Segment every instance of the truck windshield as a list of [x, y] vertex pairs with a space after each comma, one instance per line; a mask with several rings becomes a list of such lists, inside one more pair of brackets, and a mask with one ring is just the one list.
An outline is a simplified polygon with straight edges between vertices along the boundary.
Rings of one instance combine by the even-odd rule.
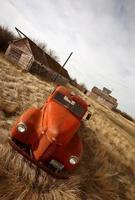
[[81, 105], [74, 101], [69, 99], [68, 97], [63, 94], [59, 92], [57, 92], [53, 98], [62, 104], [66, 107], [73, 113], [77, 116], [80, 117], [82, 117], [84, 115], [85, 111], [84, 109]]

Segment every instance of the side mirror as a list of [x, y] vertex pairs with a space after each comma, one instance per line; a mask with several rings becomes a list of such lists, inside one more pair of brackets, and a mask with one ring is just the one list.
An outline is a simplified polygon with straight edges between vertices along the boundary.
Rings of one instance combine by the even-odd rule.
[[88, 113], [86, 117], [86, 120], [89, 120], [91, 116], [91, 113]]

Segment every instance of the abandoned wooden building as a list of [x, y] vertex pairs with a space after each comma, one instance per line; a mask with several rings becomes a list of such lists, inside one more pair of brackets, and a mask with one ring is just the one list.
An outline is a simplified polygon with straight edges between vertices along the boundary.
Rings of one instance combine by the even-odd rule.
[[14, 42], [10, 43], [5, 53], [6, 58], [13, 62], [14, 63], [20, 66], [24, 69], [32, 73], [35, 73], [41, 76], [46, 77], [53, 81], [57, 78], [57, 82], [65, 84], [65, 83], [69, 82], [70, 78], [70, 77], [66, 69], [64, 68], [50, 56], [45, 52], [31, 40], [28, 38], [26, 37], [21, 39], [13, 41]]
[[102, 90], [94, 86], [90, 92], [89, 92], [88, 96], [89, 96], [95, 100], [96, 100], [103, 105], [111, 109], [113, 109], [117, 107], [118, 106], [117, 99], [110, 95], [112, 91], [104, 87]]

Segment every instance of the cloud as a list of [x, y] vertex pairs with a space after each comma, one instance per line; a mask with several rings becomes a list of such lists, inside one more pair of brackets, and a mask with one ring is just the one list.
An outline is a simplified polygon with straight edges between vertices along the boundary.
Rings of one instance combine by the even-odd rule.
[[134, 87], [135, 83], [135, 61], [134, 57], [135, 49], [135, 0], [81, 0], [69, 1], [63, 0], [39, 1], [35, 0], [31, 1], [20, 1], [7, 0], [2, 2], [2, 4], [0, 15], [0, 23], [7, 25], [13, 30], [15, 25], [25, 33], [34, 38], [47, 42], [50, 48], [55, 50], [63, 63], [71, 51], [74, 51], [73, 55], [66, 66], [72, 77], [76, 77], [79, 82], [84, 82], [90, 90], [95, 85], [99, 87], [106, 86], [113, 90], [113, 95], [117, 97], [119, 102], [120, 108], [135, 116], [135, 91]]

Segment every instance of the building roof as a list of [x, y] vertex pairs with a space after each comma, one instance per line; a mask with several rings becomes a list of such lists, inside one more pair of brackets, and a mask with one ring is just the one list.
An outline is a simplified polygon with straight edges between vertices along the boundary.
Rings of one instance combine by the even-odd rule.
[[28, 38], [24, 38], [20, 39], [13, 42], [17, 44], [17, 41], [24, 40], [24, 44], [26, 41], [27, 40], [28, 41], [30, 46], [31, 52], [32, 53], [35, 60], [44, 65], [47, 67], [49, 67], [56, 72], [60, 74], [64, 77], [70, 80], [70, 77], [67, 70], [61, 66], [61, 65], [45, 52], [37, 45], [30, 39]]
[[103, 92], [109, 95], [109, 93], [110, 95], [112, 91], [105, 87], [103, 87], [102, 92]]

